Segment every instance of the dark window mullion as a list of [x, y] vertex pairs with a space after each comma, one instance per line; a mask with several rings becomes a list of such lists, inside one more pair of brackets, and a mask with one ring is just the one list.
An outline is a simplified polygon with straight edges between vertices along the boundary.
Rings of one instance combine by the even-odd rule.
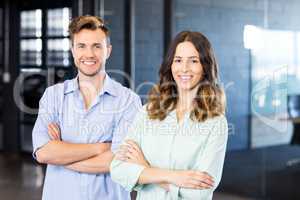
[[45, 69], [46, 67], [47, 69], [47, 63], [46, 65], [47, 57], [47, 29], [48, 25], [47, 20], [47, 9], [42, 9], [42, 38], [41, 36], [42, 42], [42, 64], [41, 68]]

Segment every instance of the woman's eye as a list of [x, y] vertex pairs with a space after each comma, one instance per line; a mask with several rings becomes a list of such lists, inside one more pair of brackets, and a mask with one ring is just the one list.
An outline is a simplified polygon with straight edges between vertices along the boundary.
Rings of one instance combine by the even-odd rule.
[[176, 63], [180, 63], [182, 61], [178, 59], [175, 59], [174, 62]]
[[192, 63], [198, 63], [198, 60], [192, 60]]

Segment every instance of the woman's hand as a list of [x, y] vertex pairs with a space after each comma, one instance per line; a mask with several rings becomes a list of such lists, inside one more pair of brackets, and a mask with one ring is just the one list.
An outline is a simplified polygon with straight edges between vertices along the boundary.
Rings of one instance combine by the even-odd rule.
[[121, 145], [119, 150], [116, 154], [116, 159], [121, 160], [125, 162], [128, 162], [138, 164], [147, 167], [151, 167], [145, 158], [143, 153], [139, 146], [135, 141], [131, 140], [127, 140], [126, 139], [125, 144]]
[[213, 177], [211, 176], [207, 173], [194, 170], [179, 170], [177, 171], [172, 171], [169, 182], [178, 186], [179, 187], [194, 189], [208, 189], [213, 187], [214, 183]]
[[61, 134], [60, 129], [58, 125], [59, 124], [54, 123], [50, 123], [49, 125], [48, 123], [48, 133], [52, 141], [53, 140], [61, 140]]

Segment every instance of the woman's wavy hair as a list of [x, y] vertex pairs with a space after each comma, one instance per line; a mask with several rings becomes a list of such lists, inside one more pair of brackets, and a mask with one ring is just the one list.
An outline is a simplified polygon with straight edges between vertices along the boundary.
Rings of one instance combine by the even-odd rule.
[[225, 114], [226, 101], [224, 92], [218, 83], [218, 67], [211, 44], [207, 38], [202, 34], [198, 32], [183, 31], [176, 35], [176, 36], [170, 45], [166, 55], [160, 67], [159, 74], [159, 83], [154, 86], [150, 91], [148, 97], [148, 102], [146, 107], [149, 118], [155, 120], [155, 119], [162, 120], [172, 111], [175, 109], [178, 101], [178, 95], [177, 86], [173, 77], [172, 74], [171, 68], [176, 50], [177, 44], [187, 41], [191, 42], [199, 53], [200, 62], [203, 68], [203, 76], [199, 84], [198, 91], [193, 103], [193, 108], [190, 115], [190, 118], [195, 121], [202, 122], [209, 118]]

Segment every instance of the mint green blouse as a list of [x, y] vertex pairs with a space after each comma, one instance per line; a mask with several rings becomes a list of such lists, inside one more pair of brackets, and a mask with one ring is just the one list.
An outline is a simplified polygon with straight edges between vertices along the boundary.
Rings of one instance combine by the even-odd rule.
[[111, 164], [110, 168], [112, 180], [125, 187], [127, 191], [137, 190], [137, 200], [179, 200], [183, 199], [202, 200], [207, 200], [212, 199], [213, 193], [220, 181], [222, 173], [228, 135], [228, 126], [225, 116], [220, 116], [201, 122], [195, 122], [190, 119], [189, 114], [185, 115], [182, 121], [178, 124], [175, 110], [170, 113], [163, 121], [149, 119], [145, 107], [137, 114], [126, 138], [133, 140], [140, 146], [147, 160], [151, 166], [161, 168], [173, 170], [195, 170], [204, 171], [214, 177], [215, 185], [212, 189], [189, 189], [178, 187], [171, 184], [169, 193], [162, 188], [155, 184], [147, 184], [143, 185], [137, 184], [138, 179], [144, 167], [133, 163], [129, 163], [114, 159]]

